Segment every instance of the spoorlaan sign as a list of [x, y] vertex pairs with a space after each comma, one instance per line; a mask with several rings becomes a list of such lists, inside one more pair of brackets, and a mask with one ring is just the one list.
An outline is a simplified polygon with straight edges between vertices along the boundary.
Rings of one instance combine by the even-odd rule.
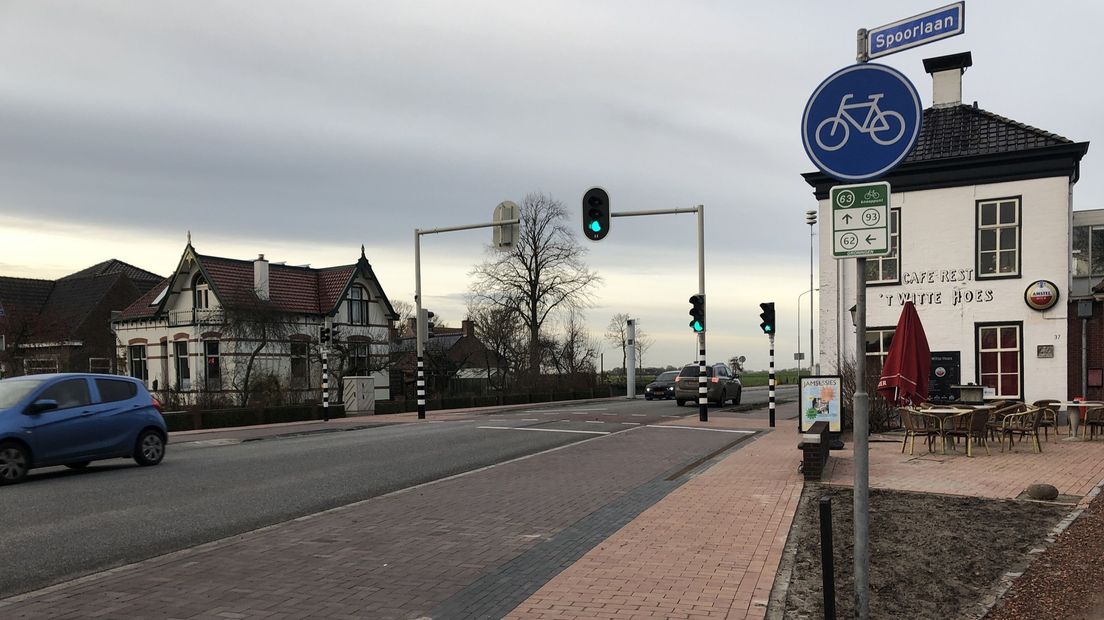
[[920, 133], [922, 118], [922, 104], [916, 88], [902, 73], [888, 66], [867, 63], [848, 66], [834, 73], [817, 87], [808, 101], [802, 119], [802, 141], [810, 160], [825, 174], [845, 182], [860, 182], [881, 177], [903, 161], [913, 149]]
[[867, 58], [876, 58], [964, 33], [965, 1], [952, 4], [911, 17], [871, 29], [867, 32]]
[[1044, 311], [1052, 307], [1057, 303], [1059, 296], [1059, 292], [1057, 287], [1053, 282], [1046, 280], [1038, 280], [1029, 285], [1025, 291], [1024, 295], [1025, 303], [1031, 308], [1038, 311]]

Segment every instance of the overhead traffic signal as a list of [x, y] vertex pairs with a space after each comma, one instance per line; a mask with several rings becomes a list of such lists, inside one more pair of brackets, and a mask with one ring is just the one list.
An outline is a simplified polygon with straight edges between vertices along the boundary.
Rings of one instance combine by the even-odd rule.
[[765, 302], [759, 304], [762, 310], [760, 316], [762, 321], [760, 326], [764, 333], [769, 334], [775, 334], [775, 306], [774, 302]]
[[691, 309], [689, 313], [692, 318], [689, 325], [695, 333], [700, 333], [705, 331], [705, 295], [698, 294], [690, 297]]
[[586, 237], [595, 241], [603, 239], [609, 233], [610, 221], [610, 203], [607, 191], [596, 187], [587, 191], [584, 195], [582, 203], [583, 215], [583, 229]]

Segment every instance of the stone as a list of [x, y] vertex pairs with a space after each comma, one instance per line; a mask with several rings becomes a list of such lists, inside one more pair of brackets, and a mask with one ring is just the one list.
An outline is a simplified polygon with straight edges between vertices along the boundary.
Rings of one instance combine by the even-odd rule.
[[1057, 489], [1055, 486], [1048, 484], [1031, 484], [1026, 490], [1027, 495], [1032, 499], [1050, 501], [1056, 499], [1059, 494]]

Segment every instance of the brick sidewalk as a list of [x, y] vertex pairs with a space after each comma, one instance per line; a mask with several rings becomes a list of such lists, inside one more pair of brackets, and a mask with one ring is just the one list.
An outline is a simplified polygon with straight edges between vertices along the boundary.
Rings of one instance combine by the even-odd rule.
[[[762, 618], [804, 483], [797, 472], [797, 437], [790, 425], [784, 424], [730, 455], [666, 497], [548, 583], [506, 617], [516, 619], [630, 620], [636, 618]], [[765, 428], [767, 424], [735, 415], [712, 415], [709, 423], [678, 421], [670, 424], [718, 428]]]

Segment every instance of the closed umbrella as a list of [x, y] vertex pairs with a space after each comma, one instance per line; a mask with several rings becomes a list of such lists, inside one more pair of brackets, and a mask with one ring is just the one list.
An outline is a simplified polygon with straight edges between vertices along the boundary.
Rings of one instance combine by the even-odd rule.
[[906, 302], [902, 310], [879, 380], [877, 391], [893, 405], [919, 404], [927, 399], [931, 356], [925, 333], [913, 302]]

